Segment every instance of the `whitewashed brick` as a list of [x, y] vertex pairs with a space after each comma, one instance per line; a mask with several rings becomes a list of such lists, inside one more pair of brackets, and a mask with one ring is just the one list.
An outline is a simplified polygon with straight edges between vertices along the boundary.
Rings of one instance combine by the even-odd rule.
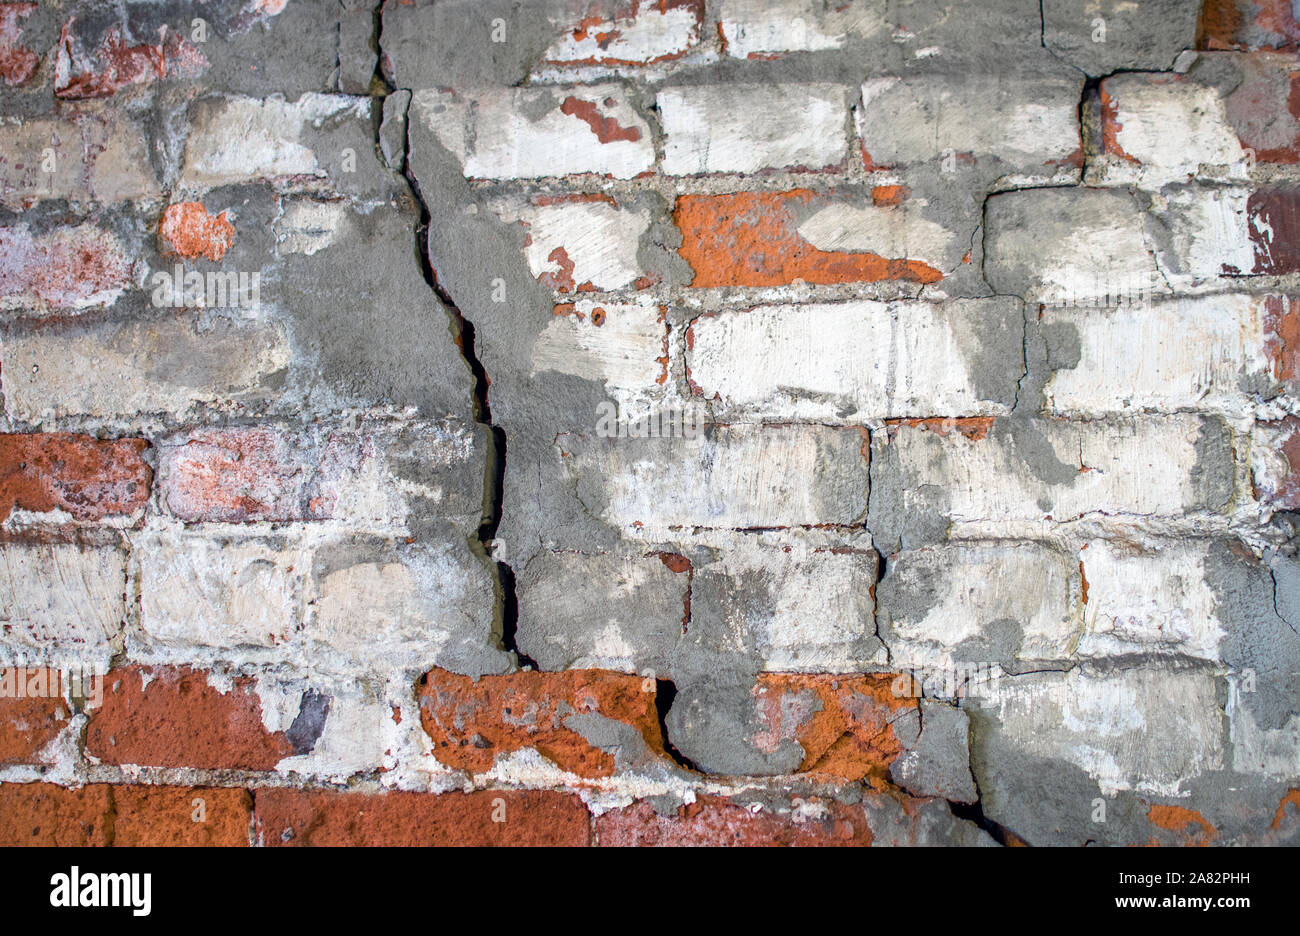
[[1231, 274], [1249, 274], [1256, 271], [1258, 251], [1255, 240], [1266, 233], [1261, 230], [1252, 231], [1252, 220], [1249, 210], [1251, 192], [1246, 188], [1185, 186], [1168, 189], [1156, 206], [1163, 214], [1163, 226], [1168, 232], [1168, 244], [1159, 254], [1162, 267], [1176, 289]]
[[1185, 791], [1185, 785], [1202, 774], [1224, 767], [1224, 716], [1218, 700], [1217, 679], [1203, 672], [1137, 668], [1104, 675], [1074, 670], [1067, 673], [1036, 673], [999, 679], [990, 690], [992, 698], [976, 700], [983, 714], [997, 720], [999, 738], [992, 752], [998, 758], [1030, 757], [1064, 761], [1085, 771], [1107, 795], [1124, 790], [1173, 796]]
[[[1265, 345], [1264, 329], [1267, 313], [1264, 296], [1221, 295], [1210, 297], [1171, 300], [1106, 309], [1048, 307], [1040, 318], [1054, 368], [1045, 390], [1048, 410], [1064, 415], [1089, 416], [1146, 410], [1169, 411], [1178, 409], [1239, 410], [1252, 404], [1253, 395], [1274, 384]], [[1061, 360], [1062, 355], [1072, 360], [1077, 350], [1077, 364]]]
[[1131, 193], [1108, 189], [1054, 188], [1001, 193], [991, 196], [986, 203], [985, 255], [984, 268], [988, 281], [998, 293], [1019, 295], [1031, 302], [1066, 305], [1103, 301], [1116, 296], [1149, 296], [1169, 293], [1148, 244], [1144, 213]]
[[1281, 420], [1256, 422], [1251, 428], [1250, 463], [1255, 496], [1260, 502], [1277, 509], [1290, 510], [1300, 509], [1300, 418], [1288, 417]]
[[477, 179], [534, 178], [589, 173], [629, 179], [653, 167], [655, 155], [648, 124], [627, 101], [623, 87], [613, 84], [486, 90], [472, 98], [438, 90], [420, 90], [413, 95], [411, 117], [433, 132], [440, 143], [460, 160], [465, 177]]
[[725, 42], [727, 54], [735, 58], [745, 58], [797, 51], [817, 51], [842, 48], [849, 38], [884, 37], [887, 33], [883, 0], [860, 0], [828, 6], [818, 0], [721, 0], [718, 15], [719, 30]]
[[1088, 586], [1083, 635], [1078, 644], [1078, 654], [1086, 657], [1146, 653], [1171, 653], [1214, 661], [1219, 660], [1219, 642], [1224, 630], [1217, 617], [1215, 593], [1206, 580], [1206, 542], [1169, 542], [1150, 552], [1094, 540], [1079, 553]]
[[565, 31], [545, 52], [544, 61], [557, 64], [644, 65], [679, 58], [700, 40], [702, 3], [664, 3], [659, 0], [634, 0], [630, 6], [605, 19], [586, 18], [558, 23]]
[[[392, 768], [404, 734], [394, 715], [396, 694], [376, 696], [371, 686], [345, 684], [328, 685], [329, 706], [322, 730], [308, 753], [288, 756], [277, 763], [276, 771], [337, 783], [361, 773], [371, 774]], [[257, 679], [256, 690], [269, 731], [288, 731], [300, 707], [304, 691], [294, 686], [284, 685], [272, 676]]]
[[528, 232], [525, 254], [531, 273], [536, 277], [552, 284], [557, 292], [571, 293], [580, 287], [615, 291], [629, 286], [642, 275], [642, 265], [637, 258], [641, 237], [649, 228], [652, 220], [649, 210], [617, 206], [606, 200], [561, 201], [541, 206], [518, 201], [498, 199], [490, 205], [502, 220], [524, 223]]
[[1081, 150], [1077, 110], [1083, 79], [1060, 69], [1028, 76], [938, 73], [869, 79], [862, 87], [862, 101], [855, 118], [865, 154], [875, 166], [901, 168], [948, 159], [945, 170], [954, 173], [961, 164], [951, 162], [958, 157], [973, 157], [976, 163], [995, 161], [1003, 171], [1035, 178], [1050, 178], [1061, 172], [1078, 175], [1072, 164]]
[[10, 545], [0, 546], [0, 658], [10, 662], [98, 665], [106, 666], [116, 640], [124, 627], [126, 612], [126, 573], [124, 552], [114, 547], [84, 547], [73, 545]]
[[0, 376], [7, 411], [11, 417], [32, 422], [71, 415], [134, 416], [144, 413], [184, 414], [200, 403], [220, 403], [253, 395], [265, 377], [288, 366], [290, 355], [287, 336], [279, 326], [215, 322], [211, 330], [200, 332], [188, 317], [147, 322], [127, 322], [85, 327], [12, 331], [0, 341], [5, 365]]
[[415, 544], [407, 548], [355, 550], [345, 546], [329, 554], [318, 551], [313, 559], [311, 592], [313, 609], [302, 631], [303, 650], [309, 658], [335, 661], [335, 667], [381, 672], [412, 671], [435, 664], [463, 672], [503, 671], [507, 658], [491, 646], [492, 582], [483, 562], [474, 557], [461, 541], [442, 544]]
[[1022, 323], [1020, 305], [1015, 299], [989, 299], [934, 304], [919, 302], [861, 302], [767, 307], [701, 316], [692, 324], [688, 339], [687, 365], [694, 385], [709, 399], [718, 394], [720, 404], [755, 416], [796, 418], [827, 422], [868, 417], [983, 416], [1007, 413], [1015, 399], [1016, 383], [1022, 372]]
[[664, 89], [656, 95], [665, 136], [663, 169], [671, 176], [713, 172], [749, 173], [764, 169], [804, 167], [816, 169], [843, 164], [847, 155], [848, 88], [823, 83], [802, 85], [761, 85], [687, 86]]
[[906, 669], [949, 669], [957, 662], [987, 663], [1067, 660], [1081, 627], [1081, 582], [1077, 560], [1065, 553], [1037, 543], [989, 543], [955, 544], [903, 551], [890, 559], [887, 576], [877, 585], [878, 620], [894, 666]]
[[1154, 188], [1193, 177], [1224, 178], [1244, 178], [1247, 173], [1246, 155], [1229, 120], [1224, 101], [1215, 89], [1175, 75], [1121, 74], [1106, 79], [1101, 87], [1106, 153], [1095, 170], [1090, 166], [1090, 180], [1096, 184], [1135, 184]]
[[970, 230], [961, 230], [962, 225], [940, 223], [926, 216], [928, 201], [923, 198], [909, 198], [903, 205], [886, 207], [846, 200], [829, 202], [811, 210], [798, 224], [797, 233], [818, 250], [874, 253], [882, 257], [903, 258], [923, 262], [947, 275], [959, 267], [970, 248]]
[[865, 512], [867, 458], [862, 452], [865, 439], [857, 430], [812, 426], [772, 426], [736, 425], [710, 427], [696, 439], [671, 438], [625, 439], [563, 434], [556, 441], [567, 469], [576, 476], [578, 496], [591, 512], [631, 535], [645, 535], [671, 527], [749, 528], [860, 522]]
[[609, 390], [651, 391], [667, 382], [668, 373], [666, 316], [664, 308], [652, 302], [611, 303], [583, 299], [553, 317], [534, 343], [532, 351], [532, 373], [554, 372], [603, 382]]
[[258, 99], [234, 96], [208, 103], [198, 114], [186, 144], [181, 183], [197, 188], [294, 176], [324, 176], [326, 160], [339, 159], [339, 153], [317, 153], [312, 148], [319, 145], [321, 128], [343, 122], [362, 123], [370, 118], [370, 98], [307, 93], [292, 103], [279, 98]]
[[364, 424], [359, 428], [319, 425], [305, 431], [278, 424], [192, 430], [156, 440], [159, 500], [167, 512], [187, 523], [210, 521], [225, 522], [327, 520], [354, 527], [405, 532], [413, 515], [434, 508], [441, 520], [453, 522], [466, 531], [477, 528], [481, 510], [484, 430], [450, 420], [402, 425]]
[[292, 640], [304, 614], [299, 580], [308, 567], [307, 551], [294, 544], [275, 540], [246, 540], [226, 541], [213, 537], [168, 531], [144, 536], [135, 544], [140, 566], [141, 597], [140, 626], [144, 641], [153, 652], [180, 651], [193, 646], [224, 649], [278, 647]]
[[875, 459], [887, 458], [889, 468], [881, 467], [881, 481], [896, 481], [891, 470], [898, 469], [902, 510], [918, 510], [934, 496], [939, 499], [930, 506], [955, 523], [987, 521], [993, 524], [1049, 519], [1059, 524], [1090, 515], [1129, 515], [1141, 517], [1179, 517], [1192, 512], [1222, 510], [1232, 493], [1231, 439], [1226, 426], [1216, 418], [1181, 414], [1087, 422], [995, 420], [987, 433], [968, 433], [925, 425], [891, 428], [892, 439]]

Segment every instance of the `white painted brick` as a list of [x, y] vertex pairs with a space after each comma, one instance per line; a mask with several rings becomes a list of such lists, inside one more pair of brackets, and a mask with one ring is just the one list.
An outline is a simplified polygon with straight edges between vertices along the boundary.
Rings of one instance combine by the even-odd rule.
[[656, 95], [665, 136], [663, 169], [671, 176], [713, 172], [749, 173], [764, 169], [804, 167], [816, 169], [843, 164], [847, 154], [848, 90], [840, 85], [822, 84], [687, 86], [664, 89]]
[[[976, 703], [999, 724], [1000, 742], [1024, 755], [1065, 761], [1086, 771], [1106, 794], [1124, 790], [1175, 797], [1197, 776], [1224, 767], [1224, 728], [1216, 678], [1203, 672], [1140, 668], [1099, 676], [1077, 670], [1066, 673], [1037, 673], [999, 679], [990, 690], [993, 697]], [[1004, 748], [998, 756], [1010, 756]]]
[[1081, 148], [1077, 110], [1083, 79], [1062, 70], [1019, 77], [1010, 75], [934, 74], [869, 79], [862, 87], [862, 102], [855, 116], [864, 151], [875, 166], [900, 168], [944, 160], [949, 154], [974, 156], [976, 163], [998, 160], [1005, 172], [1036, 178], [1050, 178], [1062, 171], [1077, 176], [1077, 169], [1061, 165], [1075, 158]]
[[1106, 302], [1108, 297], [1165, 295], [1169, 292], [1157, 266], [1146, 234], [1144, 213], [1131, 193], [1108, 189], [1052, 188], [1000, 193], [989, 198], [986, 204], [985, 276], [998, 293], [1019, 295], [1031, 302], [1060, 305]]
[[[950, 669], [956, 660], [990, 664], [1013, 657], [1016, 661], [1048, 661], [1068, 659], [1081, 628], [1081, 592], [1078, 562], [1063, 552], [1037, 543], [953, 544], [900, 552], [889, 561], [887, 577], [877, 585], [878, 617], [893, 667], [921, 669]], [[1019, 632], [1011, 645], [1006, 645], [1009, 629]]]
[[360, 428], [318, 425], [304, 431], [277, 424], [192, 430], [156, 440], [159, 500], [167, 512], [187, 523], [310, 520], [328, 520], [354, 527], [405, 532], [413, 513], [434, 508], [440, 518], [468, 531], [476, 528], [480, 520], [483, 431], [451, 420], [444, 422], [423, 421], [400, 426], [364, 422]]
[[1300, 509], [1300, 439], [1300, 421], [1293, 416], [1282, 420], [1255, 423], [1251, 428], [1250, 460], [1254, 492], [1259, 501], [1277, 509], [1291, 510]]
[[360, 122], [369, 120], [370, 98], [307, 93], [293, 103], [274, 97], [263, 100], [233, 96], [200, 112], [187, 141], [181, 176], [183, 185], [205, 187], [302, 175], [323, 175], [325, 156], [311, 149], [322, 127], [344, 121]]
[[859, 431], [815, 426], [771, 426], [735, 425], [710, 427], [697, 438], [622, 439], [562, 434], [556, 441], [568, 470], [577, 477], [578, 495], [591, 511], [630, 535], [646, 535], [672, 527], [742, 528], [861, 522], [865, 509], [867, 459], [861, 452], [864, 440]]
[[887, 258], [904, 258], [923, 262], [947, 275], [953, 272], [962, 262], [971, 245], [971, 229], [963, 230], [941, 224], [924, 215], [928, 201], [923, 198], [909, 198], [903, 205], [886, 207], [848, 201], [834, 201], [815, 209], [798, 223], [797, 233], [820, 251], [870, 252]]
[[167, 531], [142, 536], [136, 543], [141, 585], [140, 629], [148, 651], [164, 654], [194, 646], [225, 649], [281, 647], [293, 638], [304, 612], [299, 581], [309, 567], [306, 551], [294, 544], [271, 540], [224, 541], [210, 536]]
[[1088, 585], [1084, 632], [1078, 646], [1079, 656], [1090, 657], [1143, 653], [1171, 653], [1214, 661], [1219, 660], [1219, 641], [1224, 631], [1217, 617], [1215, 594], [1206, 580], [1206, 543], [1167, 542], [1151, 553], [1094, 540], [1079, 553]]
[[[322, 680], [314, 674], [309, 689], [328, 695], [328, 708], [323, 727], [309, 753], [287, 756], [276, 765], [276, 771], [340, 784], [358, 773], [372, 774], [394, 767], [394, 752], [409, 753], [402, 749], [404, 730], [394, 719], [394, 709], [400, 697], [378, 680], [358, 684], [343, 680]], [[305, 692], [301, 681], [265, 674], [258, 677], [254, 686], [261, 708], [263, 724], [269, 732], [287, 732], [300, 710]]]
[[1155, 206], [1164, 216], [1164, 225], [1168, 230], [1169, 246], [1160, 252], [1159, 259], [1168, 279], [1179, 288], [1232, 273], [1250, 274], [1256, 268], [1256, 247], [1252, 242], [1248, 205], [1251, 192], [1245, 188], [1185, 186], [1167, 190]]
[[696, 567], [692, 584], [692, 617], [689, 638], [704, 644], [704, 649], [758, 657], [765, 672], [852, 673], [883, 660], [875, 636], [872, 590], [878, 561], [867, 536], [842, 538], [812, 530], [761, 534], [735, 534], [719, 552], [718, 560]]
[[[983, 416], [1007, 413], [1015, 397], [1016, 381], [1022, 372], [1022, 323], [1019, 303], [1011, 299], [960, 300], [944, 304], [864, 301], [840, 304], [774, 306], [702, 316], [692, 324], [688, 339], [687, 365], [693, 382], [707, 399], [720, 394], [720, 403], [748, 415], [804, 419], [826, 422], [874, 417]], [[997, 376], [986, 382], [976, 372], [979, 365], [991, 366]]]
[[580, 286], [601, 290], [615, 290], [628, 287], [642, 275], [642, 265], [637, 258], [641, 238], [651, 224], [650, 212], [617, 206], [605, 201], [570, 201], [540, 206], [499, 198], [490, 205], [502, 220], [523, 222], [529, 232], [525, 255], [532, 275], [554, 283], [558, 292], [572, 293]]
[[975, 439], [960, 431], [941, 432], [926, 426], [903, 426], [891, 431], [894, 463], [902, 470], [903, 507], [926, 500], [928, 489], [939, 493], [945, 515], [955, 523], [985, 521], [997, 524], [1048, 519], [1060, 523], [1091, 515], [1129, 515], [1147, 517], [1180, 517], [1187, 513], [1220, 510], [1232, 493], [1231, 443], [1225, 426], [1217, 419], [1181, 414], [1087, 422], [1039, 421], [1018, 424], [996, 419], [988, 433]]
[[462, 671], [467, 660], [496, 659], [495, 672], [501, 672], [505, 659], [488, 645], [493, 602], [492, 584], [484, 563], [473, 556], [462, 542], [419, 544], [407, 549], [360, 552], [346, 559], [334, 556], [327, 567], [318, 552], [313, 562], [312, 604], [314, 608], [302, 631], [303, 649], [309, 658], [334, 659], [338, 668], [382, 672], [413, 671], [436, 664]]
[[221, 403], [253, 394], [265, 376], [287, 367], [290, 357], [288, 338], [278, 326], [215, 323], [210, 331], [199, 332], [187, 317], [148, 322], [128, 322], [86, 328], [50, 329], [11, 332], [0, 344], [6, 366], [0, 374], [6, 409], [12, 418], [33, 422], [66, 415], [129, 416], [151, 413], [183, 414], [199, 403]]
[[563, 64], [644, 65], [678, 58], [700, 40], [700, 5], [663, 3], [658, 0], [634, 0], [629, 9], [619, 11], [609, 18], [593, 22], [587, 18], [559, 23], [564, 32], [547, 50], [544, 57], [545, 62]]
[[1107, 309], [1048, 307], [1040, 318], [1052, 358], [1079, 350], [1077, 365], [1056, 364], [1045, 390], [1048, 410], [1064, 415], [1089, 416], [1146, 410], [1169, 411], [1177, 409], [1240, 410], [1253, 404], [1253, 393], [1263, 391], [1274, 383], [1265, 349], [1265, 298], [1260, 296], [1220, 295], [1211, 297], [1181, 299]]
[[1103, 124], [1107, 131], [1107, 146], [1118, 146], [1118, 152], [1108, 152], [1100, 163], [1094, 184], [1135, 184], [1153, 188], [1196, 176], [1212, 178], [1243, 178], [1247, 175], [1246, 156], [1228, 117], [1225, 104], [1215, 89], [1173, 75], [1119, 74], [1102, 82]]
[[515, 179], [595, 173], [627, 180], [653, 167], [655, 153], [648, 125], [627, 101], [623, 87], [614, 84], [565, 87], [534, 87], [483, 91], [473, 98], [434, 90], [418, 90], [412, 98], [411, 117], [432, 131], [441, 144], [460, 160], [465, 176], [476, 179]]
[[533, 373], [554, 372], [602, 382], [612, 394], [620, 390], [649, 392], [666, 383], [668, 371], [666, 314], [664, 308], [650, 301], [635, 303], [610, 303], [580, 298], [566, 314], [555, 314], [534, 343], [531, 356]]
[[124, 554], [117, 548], [68, 545], [10, 545], [0, 546], [0, 659], [13, 662], [96, 665], [106, 666], [113, 652], [112, 644], [121, 632], [126, 618], [126, 575]]
[[847, 2], [828, 6], [818, 0], [721, 0], [718, 13], [719, 28], [729, 56], [740, 58], [798, 51], [817, 51], [841, 48], [849, 38], [885, 37], [884, 0]]

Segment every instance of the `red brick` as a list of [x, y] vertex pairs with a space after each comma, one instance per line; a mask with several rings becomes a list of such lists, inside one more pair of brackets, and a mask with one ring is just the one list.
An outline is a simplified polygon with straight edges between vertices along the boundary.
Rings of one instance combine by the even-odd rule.
[[1300, 381], [1300, 301], [1293, 297], [1285, 296], [1267, 296], [1265, 300], [1265, 351], [1276, 379], [1284, 381]]
[[930, 284], [942, 279], [942, 272], [922, 262], [903, 258], [887, 258], [871, 252], [824, 251], [813, 246], [798, 234], [795, 208], [818, 197], [812, 191], [800, 189], [787, 192], [742, 192], [720, 195], [682, 195], [677, 201], [673, 217], [684, 236], [680, 254], [694, 269], [693, 287], [745, 286], [757, 287], [787, 285], [798, 279], [815, 284], [901, 280]]
[[158, 443], [159, 483], [162, 499], [171, 514], [188, 522], [231, 522], [324, 520], [334, 518], [341, 487], [350, 481], [368, 458], [382, 457], [382, 443], [374, 433], [343, 430], [299, 433], [274, 426], [198, 429]]
[[1278, 187], [1253, 191], [1247, 200], [1247, 221], [1255, 259], [1253, 274], [1280, 275], [1300, 272], [1300, 188]]
[[0, 783], [0, 846], [27, 845], [56, 846], [108, 845], [111, 837], [111, 800], [107, 785], [93, 785], [74, 790], [47, 783]]
[[78, 35], [73, 34], [75, 18], [65, 22], [60, 36], [55, 67], [55, 95], [65, 99], [104, 98], [133, 85], [147, 84], [171, 76], [193, 77], [205, 70], [208, 63], [202, 52], [178, 33], [161, 26], [157, 44], [141, 43], [132, 45], [125, 40], [120, 26], [114, 25], [105, 30], [93, 52], [86, 52]]
[[[0, 670], [0, 764], [25, 764], [44, 763], [37, 755], [67, 726], [70, 714], [60, 692], [60, 674], [56, 670], [17, 667]], [[24, 697], [18, 696], [20, 689]]]
[[853, 676], [761, 674], [754, 692], [765, 729], [753, 737], [759, 749], [774, 752], [787, 740], [796, 740], [807, 753], [797, 772], [823, 774], [850, 781], [872, 781], [883, 788], [889, 767], [903, 750], [891, 727], [900, 709], [916, 708], [917, 700], [898, 696], [892, 691], [893, 674]]
[[46, 305], [59, 310], [111, 303], [124, 290], [132, 286], [132, 263], [120, 241], [112, 235], [90, 224], [57, 228], [45, 234], [33, 234], [24, 226], [0, 229], [0, 298], [21, 305]]
[[24, 18], [38, 7], [34, 2], [0, 4], [0, 76], [8, 86], [22, 85], [29, 81], [39, 65], [40, 58], [37, 53], [23, 46], [20, 38], [22, 29], [19, 23], [20, 18]]
[[261, 719], [261, 704], [248, 679], [236, 679], [231, 691], [225, 694], [209, 684], [205, 671], [181, 667], [147, 667], [133, 666], [111, 671], [105, 678], [103, 706], [91, 712], [86, 734], [86, 751], [104, 763], [218, 769], [271, 770], [283, 758], [296, 752], [283, 733], [268, 732]]
[[[252, 799], [247, 791], [240, 789], [140, 785], [136, 786], [116, 785], [109, 788], [114, 812], [112, 844], [118, 846], [248, 846]], [[196, 801], [202, 800], [201, 811]]]
[[220, 261], [226, 252], [234, 244], [235, 230], [225, 211], [215, 215], [210, 215], [200, 202], [182, 202], [170, 205], [164, 210], [158, 229], [160, 247], [164, 253], [188, 259], [203, 257], [211, 261]]
[[1296, 18], [1291, 0], [1204, 0], [1199, 21], [1198, 48], [1211, 50], [1232, 49], [1273, 49], [1291, 51], [1300, 48], [1300, 24]]
[[377, 794], [300, 791], [281, 787], [255, 791], [255, 811], [258, 835], [263, 845], [458, 846], [508, 845], [521, 846], [584, 846], [590, 844], [590, 816], [578, 796], [550, 791], [487, 791], [435, 794], [395, 792]]
[[306, 457], [306, 449], [297, 440], [277, 429], [262, 427], [202, 430], [189, 434], [184, 444], [162, 446], [159, 458], [164, 497], [169, 511], [183, 520], [233, 522], [327, 519], [330, 515], [334, 499], [328, 492], [317, 489], [319, 463], [315, 457]]
[[700, 797], [696, 802], [679, 808], [674, 815], [659, 815], [649, 803], [641, 802], [605, 813], [596, 819], [596, 842], [602, 846], [864, 846], [872, 844], [872, 833], [862, 806], [841, 804], [832, 800], [810, 800], [814, 808], [806, 821], [796, 821], [792, 815], [768, 810], [754, 811], [750, 807], [716, 797]]
[[533, 748], [563, 769], [585, 777], [605, 777], [613, 773], [615, 756], [589, 744], [581, 734], [564, 724], [569, 715], [593, 713], [636, 727], [653, 752], [663, 752], [664, 746], [656, 709], [654, 685], [637, 676], [595, 669], [549, 673], [527, 672], [473, 679], [436, 668], [424, 676], [420, 694], [421, 725], [434, 741], [434, 756], [445, 765], [474, 772], [490, 770], [497, 755]]
[[78, 520], [98, 520], [115, 515], [128, 515], [145, 507], [149, 494], [153, 473], [141, 456], [149, 443], [142, 439], [99, 440], [89, 436], [69, 433], [0, 434], [0, 522], [15, 508], [36, 512], [63, 510]]

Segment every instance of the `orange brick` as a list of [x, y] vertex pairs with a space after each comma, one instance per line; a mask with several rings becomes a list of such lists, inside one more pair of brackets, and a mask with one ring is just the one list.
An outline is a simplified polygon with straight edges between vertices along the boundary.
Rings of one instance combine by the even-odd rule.
[[[18, 667], [0, 671], [0, 738], [0, 764], [25, 764], [42, 763], [37, 754], [68, 724], [70, 713], [59, 692], [60, 676], [59, 671]], [[18, 697], [18, 688], [23, 689], [24, 697]], [[33, 683], [40, 682], [39, 690]]]
[[656, 693], [638, 676], [599, 670], [582, 670], [552, 673], [524, 672], [501, 676], [486, 676], [476, 681], [437, 668], [426, 675], [420, 693], [422, 727], [434, 741], [434, 757], [448, 766], [475, 772], [490, 770], [497, 755], [533, 748], [563, 769], [585, 777], [603, 777], [613, 773], [615, 756], [591, 745], [581, 734], [565, 725], [566, 717], [592, 712], [636, 727], [654, 752], [664, 751], [655, 702]]
[[262, 722], [260, 701], [251, 688], [251, 680], [237, 680], [229, 693], [223, 693], [209, 684], [205, 672], [183, 667], [129, 667], [112, 671], [106, 676], [103, 705], [91, 713], [86, 735], [86, 751], [104, 763], [194, 768], [269, 770], [295, 750], [283, 734], [267, 731]]
[[796, 740], [807, 752], [798, 772], [827, 774], [850, 781], [875, 780], [882, 784], [890, 766], [903, 750], [893, 732], [892, 721], [899, 710], [917, 707], [916, 699], [897, 696], [892, 690], [893, 674], [852, 676], [761, 674], [754, 692], [767, 729], [753, 739], [759, 747], [773, 752], [786, 740]]
[[0, 845], [80, 846], [109, 844], [111, 832], [110, 827], [111, 801], [107, 785], [93, 785], [74, 790], [47, 783], [0, 783]]
[[200, 202], [183, 202], [169, 205], [163, 212], [158, 231], [160, 246], [164, 252], [188, 259], [203, 257], [211, 261], [219, 261], [233, 244], [236, 232], [225, 211], [211, 216]]
[[902, 280], [929, 284], [942, 280], [942, 273], [928, 264], [904, 258], [887, 258], [871, 252], [824, 251], [813, 246], [798, 233], [794, 209], [818, 197], [812, 191], [799, 189], [787, 192], [743, 192], [721, 195], [682, 195], [677, 201], [674, 218], [684, 237], [680, 253], [694, 270], [693, 287], [747, 286], [754, 287], [788, 285], [797, 279], [816, 284]]
[[118, 785], [110, 788], [115, 815], [112, 844], [120, 846], [248, 846], [252, 799], [246, 790], [229, 788], [200, 788], [143, 785], [135, 786]]
[[264, 845], [459, 846], [507, 845], [524, 846], [556, 845], [583, 846], [590, 844], [589, 813], [575, 795], [545, 791], [487, 791], [435, 794], [396, 792], [378, 794], [317, 792], [272, 787], [255, 792], [255, 810], [258, 834]]
[[98, 440], [90, 436], [68, 433], [0, 434], [0, 522], [15, 508], [38, 512], [62, 510], [79, 520], [98, 520], [108, 516], [129, 514], [143, 507], [148, 499], [153, 473], [141, 456], [149, 444], [143, 439]]

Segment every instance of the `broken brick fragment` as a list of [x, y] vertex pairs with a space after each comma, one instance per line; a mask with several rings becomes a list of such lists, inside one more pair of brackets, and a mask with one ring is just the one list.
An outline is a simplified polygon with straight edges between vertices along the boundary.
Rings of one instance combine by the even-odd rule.
[[419, 694], [422, 727], [434, 742], [434, 757], [449, 767], [480, 773], [491, 769], [497, 757], [532, 748], [559, 767], [583, 777], [605, 777], [614, 773], [615, 755], [590, 742], [582, 733], [585, 715], [622, 723], [636, 731], [652, 753], [660, 754], [665, 750], [655, 702], [656, 684], [639, 676], [594, 669], [559, 672], [525, 672], [474, 679], [436, 668], [425, 675]]

